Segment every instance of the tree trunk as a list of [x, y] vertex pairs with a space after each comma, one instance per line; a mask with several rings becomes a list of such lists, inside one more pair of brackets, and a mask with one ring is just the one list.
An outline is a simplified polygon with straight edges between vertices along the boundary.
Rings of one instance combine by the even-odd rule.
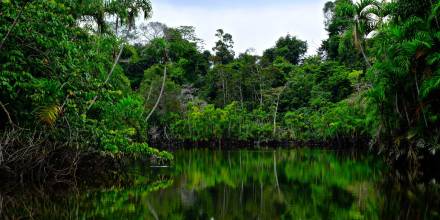
[[260, 107], [264, 106], [263, 105], [263, 92], [262, 79], [260, 74], [260, 70], [259, 72], [257, 67], [257, 73], [259, 76], [260, 81], [259, 85], [260, 89], [260, 95], [259, 93], [260, 97], [259, 97], [260, 99]]
[[222, 79], [222, 84], [223, 96], [223, 100], [224, 106], [222, 107], [226, 106], [226, 98], [225, 83], [225, 79], [223, 69], [221, 73], [222, 77], [221, 75]]
[[152, 82], [151, 82], [149, 90], [146, 101], [145, 100], [146, 104], [150, 99], [150, 97], [152, 92], [153, 86], [154, 81], [152, 79]]
[[[371, 66], [371, 65], [369, 61], [367, 56], [366, 55], [363, 47], [362, 42], [359, 38], [358, 36], [357, 25], [359, 24], [355, 24], [354, 37], [355, 35], [355, 43], [358, 43], [359, 44], [359, 48], [364, 59], [369, 69]], [[358, 22], [357, 20], [356, 22]]]
[[276, 132], [276, 127], [277, 115], [279, 103], [279, 94], [276, 102], [276, 106], [273, 119], [273, 135], [275, 138]]
[[273, 134], [274, 138], [276, 134], [277, 122], [276, 124], [277, 119], [277, 115], [279, 104], [280, 97], [282, 93], [287, 85], [282, 88], [282, 89], [279, 93], [277, 97], [276, 104], [276, 106], [273, 119]]
[[[118, 63], [122, 53], [125, 45], [123, 44], [122, 44], [118, 55], [115, 60], [110, 72], [109, 73], [107, 76], [105, 82], [104, 80], [104, 85], [107, 84], [111, 77], [117, 64]], [[87, 112], [89, 111], [91, 107], [95, 104], [98, 97], [98, 95], [96, 95], [93, 99], [92, 101], [88, 107], [86, 111]]]
[[228, 82], [226, 78], [226, 75], [225, 78], [225, 92], [226, 96], [225, 94], [226, 99], [226, 103], [228, 103], [227, 100], [229, 99], [228, 88]]
[[425, 125], [428, 129], [428, 124], [422, 103], [420, 99], [420, 91], [418, 83], [417, 75], [415, 72], [414, 75], [415, 81], [417, 93], [417, 99], [419, 103], [420, 108], [424, 119]]
[[240, 94], [241, 108], [244, 109], [243, 98], [242, 85], [240, 84], [239, 90]]
[[[437, 16], [434, 16], [434, 18], [436, 23], [437, 29], [440, 29], [440, 27], [439, 22]], [[430, 2], [431, 6], [431, 10], [434, 8], [433, 4], [434, 3], [430, 0], [427, 1]]]
[[0, 100], [0, 105], [2, 108], [7, 117], [8, 121], [9, 122], [11, 126], [15, 126], [15, 125], [11, 118], [10, 114], [6, 108], [6, 107]]
[[145, 122], [147, 123], [150, 118], [158, 106], [159, 104], [163, 94], [166, 81], [167, 74], [167, 70], [166, 63], [164, 67], [164, 72], [162, 84], [159, 96], [153, 108], [148, 115]]

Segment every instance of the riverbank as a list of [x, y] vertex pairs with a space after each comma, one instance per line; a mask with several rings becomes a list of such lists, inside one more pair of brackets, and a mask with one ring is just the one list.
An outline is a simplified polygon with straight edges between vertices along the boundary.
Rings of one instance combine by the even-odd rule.
[[106, 186], [114, 184], [123, 183], [126, 176], [126, 168], [131, 161], [142, 161], [146, 166], [159, 165], [169, 165], [172, 161], [151, 155], [136, 154], [118, 153], [117, 154], [99, 151], [92, 151], [76, 150], [65, 148], [59, 148], [44, 155], [40, 155], [13, 163], [4, 164], [0, 166], [0, 188], [7, 188], [18, 184], [23, 186], [30, 185], [43, 185], [50, 188], [69, 187], [77, 185], [96, 186]]
[[173, 151], [181, 149], [192, 149], [192, 148], [232, 150], [237, 149], [267, 148], [275, 149], [280, 148], [292, 148], [300, 146], [303, 147], [348, 150], [357, 150], [361, 152], [365, 152], [371, 150], [370, 141], [368, 137], [359, 137], [355, 138], [345, 138], [326, 140], [254, 140], [245, 140], [223, 139], [204, 141], [183, 141], [162, 139], [148, 142], [150, 145], [159, 147], [159, 148]]
[[[123, 167], [130, 161], [136, 160], [145, 162], [145, 164], [156, 166], [169, 165], [173, 160], [173, 154], [166, 151], [173, 152], [183, 150], [203, 149], [227, 151], [232, 150], [255, 149], [253, 150], [266, 149], [274, 150], [281, 149], [304, 149], [302, 148], [333, 150], [353, 153], [357, 155], [377, 155], [399, 172], [411, 174], [407, 179], [421, 179], [428, 181], [433, 178], [439, 178], [439, 174], [429, 169], [440, 165], [439, 158], [427, 152], [419, 152], [420, 157], [417, 163], [402, 158], [398, 159], [390, 159], [385, 155], [368, 145], [368, 138], [362, 138], [354, 139], [342, 138], [328, 141], [240, 141], [232, 140], [188, 142], [177, 142], [165, 141], [148, 143], [152, 146], [157, 146], [164, 151], [157, 150], [153, 152], [133, 153], [114, 153], [96, 150], [92, 148], [80, 148], [67, 145], [52, 144], [47, 140], [34, 141], [37, 145], [33, 145], [29, 142], [25, 145], [18, 147], [7, 146], [5, 140], [1, 142], [3, 159], [0, 165], [0, 179], [4, 179], [0, 185], [5, 186], [19, 184], [23, 185], [30, 184], [42, 184], [52, 187], [81, 184], [92, 186], [99, 186], [108, 183], [116, 183], [121, 181], [121, 177], [125, 175]], [[25, 142], [19, 140], [15, 140], [16, 144]]]

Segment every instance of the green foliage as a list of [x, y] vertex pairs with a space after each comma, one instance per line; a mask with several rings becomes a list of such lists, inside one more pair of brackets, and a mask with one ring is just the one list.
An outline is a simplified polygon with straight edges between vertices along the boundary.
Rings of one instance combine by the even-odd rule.
[[238, 108], [238, 103], [234, 102], [223, 108], [216, 108], [212, 105], [201, 106], [193, 105], [188, 106], [188, 111], [175, 121], [171, 126], [171, 128], [174, 138], [181, 141], [210, 141], [233, 140], [247, 141], [252, 140], [259, 140], [266, 141], [271, 139], [271, 133], [273, 128], [271, 122], [272, 118], [270, 114], [260, 109], [256, 109], [251, 112]]
[[137, 89], [143, 80], [144, 72], [145, 70], [164, 63], [165, 49], [166, 49], [168, 61], [173, 62], [173, 66], [175, 70], [171, 77], [173, 77], [173, 81], [180, 85], [185, 84], [198, 83], [208, 70], [210, 57], [205, 57], [198, 49], [200, 45], [196, 42], [192, 41], [195, 37], [192, 29], [184, 28], [170, 28], [166, 27], [164, 30], [164, 36], [159, 38], [155, 38], [144, 45], [137, 45], [135, 49], [138, 55], [137, 59], [132, 59], [130, 63], [122, 65], [127, 75], [131, 80], [133, 88]]
[[326, 29], [328, 32], [329, 38], [322, 43], [319, 53], [326, 59], [335, 60], [342, 62], [348, 66], [355, 67], [370, 66], [369, 54], [367, 49], [368, 43], [367, 36], [377, 28], [382, 22], [382, 21], [387, 14], [382, 8], [389, 3], [384, 3], [380, 4], [377, 0], [362, 0], [355, 3], [350, 0], [336, 0], [333, 2], [328, 2], [324, 9], [324, 13], [326, 16]]
[[213, 58], [214, 63], [219, 64], [227, 64], [233, 61], [234, 59], [235, 54], [233, 50], [232, 51], [233, 45], [234, 43], [232, 39], [232, 35], [225, 33], [222, 29], [218, 29], [216, 33], [216, 36], [218, 39], [215, 46], [213, 49], [214, 53], [215, 51], [215, 55]]
[[[97, 10], [96, 17], [101, 13], [108, 13], [120, 16], [122, 23], [129, 23], [142, 9], [148, 17], [149, 1], [110, 1], [87, 1], [91, 4], [68, 1], [33, 1], [22, 4], [17, 1], [2, 5], [0, 9], [0, 39], [5, 38], [0, 55], [0, 101], [5, 104], [8, 113], [14, 123], [21, 127], [43, 129], [48, 134], [48, 140], [70, 143], [76, 143], [83, 149], [93, 149], [115, 152], [125, 151], [128, 146], [134, 149], [133, 144], [147, 142], [147, 124], [143, 123], [145, 115], [144, 100], [132, 94], [129, 81], [120, 66], [116, 65], [111, 75], [109, 73], [113, 65], [116, 50], [121, 46], [122, 41], [112, 34], [104, 35], [95, 35], [85, 28], [78, 26], [77, 19], [90, 15], [92, 9]], [[136, 54], [132, 47], [126, 47], [128, 52], [124, 56], [136, 58]], [[13, 20], [20, 15], [9, 36], [4, 35], [11, 26]], [[2, 119], [1, 128], [5, 126]]]
[[54, 105], [43, 107], [38, 111], [38, 117], [41, 123], [43, 123], [50, 126], [53, 126], [58, 118], [62, 110], [57, 104]]
[[171, 161], [175, 159], [174, 158], [173, 154], [170, 153], [165, 151], [160, 151], [157, 149], [149, 147], [148, 144], [144, 143], [140, 144], [139, 143], [135, 143], [135, 144], [128, 145], [124, 150], [124, 152], [131, 153], [139, 153], [145, 155], [151, 155], [161, 160], [167, 161]]
[[150, 0], [127, 0], [123, 1], [111, 0], [86, 0], [80, 1], [60, 0], [59, 2], [68, 9], [67, 13], [71, 15], [78, 20], [92, 18], [93, 23], [97, 25], [97, 30], [90, 25], [89, 28], [101, 34], [109, 33], [111, 32], [110, 28], [111, 24], [106, 18], [106, 16], [114, 16], [117, 18], [116, 22], [116, 26], [120, 26], [125, 25], [130, 29], [134, 27], [136, 18], [142, 13], [145, 19], [151, 16], [152, 8]]
[[307, 50], [307, 42], [298, 39], [294, 36], [287, 35], [286, 37], [281, 37], [276, 43], [276, 47], [266, 50], [263, 55], [263, 60], [270, 63], [274, 62], [279, 56], [283, 58], [292, 64], [297, 65], [303, 57]]
[[[440, 130], [437, 115], [440, 113], [438, 109], [439, 103], [438, 97], [439, 91], [438, 77], [440, 61], [438, 55], [440, 40], [438, 36], [438, 21], [439, 17], [438, 8], [439, 3], [432, 2], [432, 6], [428, 3], [418, 4], [417, 1], [399, 1], [394, 9], [392, 21], [382, 27], [379, 31], [374, 49], [379, 59], [369, 71], [369, 77], [374, 85], [369, 93], [370, 101], [376, 113], [380, 118], [380, 123], [375, 138], [382, 149], [389, 147], [383, 145], [391, 143], [395, 147], [387, 150], [397, 157], [405, 154], [408, 159], [415, 160], [417, 152], [427, 149], [434, 153], [439, 145], [438, 135]], [[384, 143], [383, 139], [389, 141]]]
[[[184, 26], [174, 28], [158, 23], [142, 28], [146, 34], [150, 28], [158, 28], [146, 42], [139, 39], [133, 39], [139, 44], [133, 45], [117, 36], [133, 30], [135, 17], [143, 13], [146, 17], [150, 16], [151, 6], [148, 0], [112, 1], [93, 0], [81, 1], [3, 1], [0, 10], [0, 39], [5, 39], [0, 55], [0, 100], [2, 104], [0, 116], [9, 116], [14, 124], [26, 128], [46, 129], [51, 138], [74, 144], [83, 140], [83, 146], [114, 152], [135, 151], [151, 153], [144, 143], [165, 141], [219, 141], [226, 140], [249, 141], [296, 140], [317, 141], [354, 140], [371, 138], [371, 143], [395, 156], [406, 155], [416, 158], [419, 151], [426, 149], [434, 153], [439, 149], [440, 118], [439, 105], [440, 81], [439, 24], [440, 4], [434, 1], [401, 0], [389, 3], [372, 0], [337, 0], [326, 3], [324, 8], [325, 22], [328, 38], [322, 44], [318, 56], [304, 57], [307, 50], [307, 42], [290, 35], [281, 38], [261, 56], [251, 55], [250, 50], [235, 57], [233, 37], [221, 29], [217, 30], [213, 54], [202, 50], [201, 40], [196, 37], [194, 27]], [[147, 126], [145, 117], [153, 107], [157, 107]], [[162, 94], [162, 78], [166, 66], [167, 76]], [[2, 121], [0, 125], [1, 130], [9, 125]], [[121, 59], [114, 63], [121, 48]]]

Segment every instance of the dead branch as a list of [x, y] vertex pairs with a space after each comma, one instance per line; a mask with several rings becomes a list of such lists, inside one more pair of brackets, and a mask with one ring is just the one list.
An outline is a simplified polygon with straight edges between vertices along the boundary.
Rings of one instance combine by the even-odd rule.
[[7, 117], [9, 122], [12, 126], [16, 126], [12, 120], [10, 116], [10, 114], [6, 108], [6, 107], [0, 100], [0, 105], [5, 113]]

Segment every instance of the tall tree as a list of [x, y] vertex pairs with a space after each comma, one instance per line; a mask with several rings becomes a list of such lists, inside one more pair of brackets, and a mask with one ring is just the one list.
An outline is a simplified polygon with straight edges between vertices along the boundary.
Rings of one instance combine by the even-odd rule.
[[439, 148], [440, 120], [439, 116], [440, 103], [438, 98], [440, 94], [440, 57], [438, 51], [440, 51], [440, 40], [438, 19], [440, 19], [440, 3], [435, 1], [402, 0], [393, 5], [394, 9], [389, 23], [380, 28], [375, 41], [376, 61], [369, 73], [374, 86], [369, 93], [374, 111], [380, 117], [372, 127], [376, 127], [374, 137], [378, 144], [390, 153], [397, 157], [404, 156], [411, 161], [417, 160], [421, 151], [429, 150], [434, 154]]
[[61, 0], [67, 5], [68, 5], [74, 18], [81, 22], [86, 22], [91, 21], [95, 23], [97, 27], [97, 32], [102, 34], [110, 32], [110, 19], [114, 18], [115, 28], [115, 32], [117, 33], [120, 26], [125, 25], [130, 29], [134, 28], [136, 18], [142, 14], [145, 19], [151, 16], [152, 8], [150, 0], [126, 0], [122, 1], [116, 0], [80, 0], [76, 1], [66, 0]]
[[365, 63], [369, 68], [371, 65], [365, 50], [366, 40], [367, 35], [374, 30], [379, 22], [380, 18], [380, 4], [375, 0], [361, 0], [353, 4], [351, 1], [343, 1], [336, 5], [335, 9], [336, 15], [345, 18], [349, 25], [346, 30], [342, 34], [344, 39], [352, 39], [354, 46], [360, 51]]
[[262, 60], [266, 62], [271, 63], [275, 61], [277, 57], [281, 57], [288, 61], [292, 64], [297, 65], [303, 57], [307, 51], [307, 42], [296, 38], [296, 37], [288, 34], [286, 37], [281, 37], [276, 43], [275, 47], [269, 49], [264, 51]]
[[215, 56], [213, 58], [215, 64], [227, 64], [233, 61], [234, 59], [235, 53], [233, 50], [234, 42], [232, 38], [232, 35], [228, 33], [225, 33], [222, 29], [218, 29], [215, 35], [218, 39], [219, 40], [215, 43], [215, 47], [211, 49], [215, 52]]

